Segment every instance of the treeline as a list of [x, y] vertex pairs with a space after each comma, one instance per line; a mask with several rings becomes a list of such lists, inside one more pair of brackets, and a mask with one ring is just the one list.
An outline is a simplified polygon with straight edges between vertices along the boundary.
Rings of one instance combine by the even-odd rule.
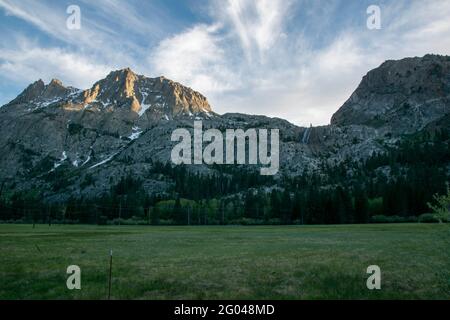
[[285, 176], [276, 181], [271, 177], [260, 176], [257, 170], [251, 171], [239, 166], [216, 166], [213, 173], [207, 174], [193, 171], [184, 166], [172, 166], [168, 164], [155, 163], [147, 176], [159, 176], [172, 182], [173, 187], [168, 193], [156, 195], [147, 194], [143, 186], [144, 180], [128, 175], [122, 178], [108, 193], [96, 199], [70, 199], [62, 203], [42, 203], [39, 192], [14, 193], [7, 197], [2, 195], [3, 185], [0, 191], [0, 220], [5, 221], [48, 223], [149, 224], [193, 225], [226, 224], [333, 224], [405, 221], [416, 221], [420, 215], [429, 212], [428, 204], [435, 193], [444, 194], [449, 180], [450, 149], [448, 131], [441, 131], [432, 135], [425, 133], [405, 139], [386, 153], [373, 155], [364, 162], [349, 159], [338, 165], [324, 165], [318, 173], [305, 172], [297, 177]]
[[213, 165], [214, 174], [206, 174], [189, 170], [186, 165], [173, 166], [169, 163], [164, 164], [159, 162], [155, 162], [148, 175], [156, 174], [160, 174], [171, 179], [175, 184], [173, 191], [183, 198], [191, 199], [195, 200], [208, 199], [236, 193], [252, 188], [273, 185], [274, 181], [272, 176], [261, 176], [259, 170], [250, 171], [243, 166], [225, 165]]

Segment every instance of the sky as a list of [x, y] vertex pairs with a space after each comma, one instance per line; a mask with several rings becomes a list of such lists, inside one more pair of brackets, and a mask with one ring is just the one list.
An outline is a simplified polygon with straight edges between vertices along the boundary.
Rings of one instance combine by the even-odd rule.
[[[361, 0], [97, 0], [0, 0], [0, 106], [16, 97], [27, 85], [39, 79], [49, 82], [53, 77], [62, 80], [65, 85], [86, 89], [113, 70], [129, 67], [137, 73], [150, 77], [165, 76], [205, 94], [216, 113], [238, 112], [283, 118], [298, 125], [326, 125], [335, 111], [348, 99], [366, 73], [386, 60], [425, 55], [429, 53], [450, 55], [450, 0], [393, 0], [387, 1]], [[80, 29], [68, 28], [66, 20], [73, 21], [73, 11], [66, 12], [71, 4], [80, 7]], [[370, 5], [376, 5], [380, 10], [380, 29], [367, 28], [367, 20], [372, 21], [373, 11], [367, 12]]]

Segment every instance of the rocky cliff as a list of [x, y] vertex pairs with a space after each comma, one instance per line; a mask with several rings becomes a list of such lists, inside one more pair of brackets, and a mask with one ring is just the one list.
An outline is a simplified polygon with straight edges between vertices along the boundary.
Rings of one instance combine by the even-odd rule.
[[361, 83], [349, 99], [332, 117], [331, 124], [339, 126], [354, 125], [364, 125], [387, 132], [393, 132], [398, 134], [414, 132], [423, 128], [429, 123], [437, 120], [449, 112], [450, 98], [450, 57], [446, 57], [434, 55], [427, 55], [422, 58], [409, 58], [398, 61], [387, 61], [378, 68], [371, 71], [363, 78]]

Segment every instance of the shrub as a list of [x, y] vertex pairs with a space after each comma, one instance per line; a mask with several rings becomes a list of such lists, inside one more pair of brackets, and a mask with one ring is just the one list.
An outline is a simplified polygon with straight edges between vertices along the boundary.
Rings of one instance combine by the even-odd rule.
[[447, 194], [445, 195], [441, 195], [435, 194], [433, 197], [434, 203], [429, 203], [427, 204], [429, 208], [433, 210], [434, 217], [441, 223], [444, 222], [450, 222], [450, 189], [448, 186], [447, 189]]
[[413, 222], [417, 222], [417, 217], [411, 216], [407, 217], [395, 216], [397, 215], [391, 216], [380, 215], [376, 215], [371, 217], [371, 222], [376, 223], [400, 223]]
[[125, 220], [121, 218], [116, 218], [112, 220], [111, 223], [113, 225], [120, 225], [124, 224]]
[[241, 218], [239, 219], [235, 219], [229, 222], [231, 223], [228, 224], [233, 225], [263, 225], [264, 223], [264, 221], [259, 219], [245, 218]]
[[277, 218], [272, 218], [274, 219], [269, 219], [267, 223], [267, 224], [272, 225], [281, 225], [281, 220]]
[[376, 215], [371, 217], [371, 221], [374, 223], [388, 223], [389, 221], [388, 222], [388, 217], [384, 215]]
[[437, 218], [435, 214], [427, 213], [419, 216], [419, 222], [424, 223], [438, 223], [440, 222], [439, 218]]
[[81, 222], [77, 219], [65, 219], [64, 223], [67, 224], [78, 224]]
[[174, 222], [174, 220], [170, 219], [160, 219], [159, 221], [159, 225], [172, 225], [176, 224]]

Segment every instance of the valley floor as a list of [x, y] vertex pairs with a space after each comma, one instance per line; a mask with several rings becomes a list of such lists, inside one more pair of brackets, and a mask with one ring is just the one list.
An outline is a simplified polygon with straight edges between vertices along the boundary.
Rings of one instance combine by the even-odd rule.
[[[0, 299], [106, 299], [108, 289], [109, 251], [113, 250], [112, 299], [416, 299], [450, 299], [450, 225], [424, 224], [382, 225], [294, 226], [222, 227], [175, 227], [85, 226], [37, 225], [34, 230], [31, 225], [0, 225]], [[368, 265], [378, 265], [381, 269], [381, 290], [369, 291], [366, 286]], [[68, 291], [66, 268], [70, 265], [78, 265], [81, 269], [81, 290]]]

